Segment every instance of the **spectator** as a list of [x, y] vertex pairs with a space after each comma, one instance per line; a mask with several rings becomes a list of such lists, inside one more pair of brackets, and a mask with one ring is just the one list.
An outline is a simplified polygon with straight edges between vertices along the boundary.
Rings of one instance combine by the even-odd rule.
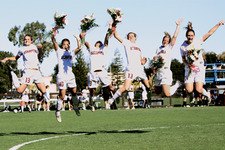
[[[43, 94], [42, 94], [40, 91], [36, 97], [35, 106], [36, 111], [40, 111], [42, 102], [43, 102], [44, 98]], [[37, 105], [39, 104], [39, 106], [37, 109]], [[44, 106], [44, 103], [43, 104]]]
[[132, 105], [132, 109], [135, 109], [134, 102], [133, 103], [134, 95], [134, 89], [132, 84], [129, 89], [126, 91], [128, 92], [127, 97], [127, 102], [128, 100], [127, 104], [128, 102], [128, 107], [125, 109], [130, 109], [130, 101]]
[[45, 103], [44, 111], [50, 111], [50, 93], [49, 89], [51, 87], [48, 85], [46, 86], [46, 90], [45, 97], [44, 95], [45, 101], [42, 103]]
[[88, 86], [86, 86], [86, 88], [82, 90], [82, 96], [81, 100], [83, 107], [82, 106], [83, 110], [86, 110], [86, 103], [89, 103], [89, 95], [90, 93], [88, 89]]
[[146, 108], [148, 106], [147, 99], [147, 95], [146, 86], [145, 88], [144, 84], [141, 83], [142, 93], [143, 107], [144, 108]]
[[29, 99], [29, 95], [27, 94], [29, 94], [29, 90], [26, 88], [22, 94], [22, 98], [20, 99], [22, 99], [20, 105], [21, 103], [21, 113], [24, 112], [24, 108], [25, 104], [26, 106], [29, 110], [30, 113], [31, 111], [31, 109], [28, 103]]
[[187, 103], [186, 105], [187, 99], [187, 92], [185, 87], [184, 86], [182, 90], [183, 98], [183, 107], [187, 107]]

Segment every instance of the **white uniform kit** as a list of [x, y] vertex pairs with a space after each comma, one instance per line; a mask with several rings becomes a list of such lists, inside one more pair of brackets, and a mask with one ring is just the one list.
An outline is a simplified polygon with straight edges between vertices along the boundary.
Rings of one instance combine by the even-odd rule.
[[142, 55], [140, 47], [137, 44], [133, 43], [126, 39], [123, 39], [123, 40], [122, 44], [124, 45], [126, 57], [127, 59], [127, 65], [125, 73], [125, 79], [132, 80], [133, 80], [138, 77], [143, 80], [147, 80], [147, 77], [144, 71], [144, 69], [142, 65], [141, 64], [141, 57]]
[[29, 101], [29, 95], [28, 97], [29, 90], [26, 88], [24, 92], [22, 94], [22, 98], [21, 96], [22, 101], [27, 102]]
[[82, 92], [82, 102], [85, 102], [89, 100], [89, 97], [88, 96], [90, 92], [88, 91], [90, 90], [83, 89]]
[[44, 96], [45, 100], [45, 102], [49, 102], [50, 100], [50, 90], [48, 89], [46, 89], [46, 92]]
[[106, 48], [104, 44], [100, 49], [95, 48], [94, 46], [90, 46], [90, 48], [88, 50], [90, 54], [90, 70], [88, 74], [88, 87], [91, 88], [97, 88], [99, 81], [102, 85], [102, 87], [106, 87], [111, 84], [111, 79], [108, 77], [107, 72], [105, 69], [105, 58]]
[[58, 60], [58, 69], [59, 71], [57, 75], [57, 80], [58, 88], [61, 89], [73, 88], [76, 87], [75, 75], [73, 74], [72, 69], [73, 58], [75, 57], [74, 52], [75, 51], [67, 51], [63, 49], [59, 48], [56, 52]]
[[161, 56], [164, 62], [164, 66], [157, 71], [157, 76], [155, 81], [155, 85], [158, 86], [165, 84], [166, 85], [171, 85], [172, 83], [172, 71], [170, 69], [172, 56], [172, 52], [173, 46], [172, 48], [171, 44], [169, 44], [165, 47], [161, 47], [163, 46], [159, 47], [156, 51], [156, 55], [159, 56]]
[[40, 83], [44, 82], [41, 74], [39, 70], [39, 65], [38, 54], [39, 52], [37, 48], [34, 44], [29, 45], [31, 46], [24, 46], [19, 50], [17, 54], [18, 56], [22, 56], [23, 54], [24, 67], [22, 81], [23, 84], [31, 85], [34, 81], [36, 83]]
[[185, 83], [200, 82], [205, 83], [205, 72], [204, 61], [202, 56], [203, 50], [200, 49], [202, 49], [203, 39], [201, 38], [199, 38], [195, 40], [189, 45], [184, 41], [180, 48], [181, 56], [183, 56], [187, 57], [188, 53], [187, 55], [188, 50], [196, 49], [197, 50], [201, 50], [199, 54], [198, 59], [193, 62], [193, 65], [199, 68], [195, 71], [189, 71], [190, 69], [186, 64], [185, 67]]
[[128, 92], [127, 97], [127, 99], [134, 99], [134, 91], [129, 91], [133, 89], [133, 85], [131, 85]]

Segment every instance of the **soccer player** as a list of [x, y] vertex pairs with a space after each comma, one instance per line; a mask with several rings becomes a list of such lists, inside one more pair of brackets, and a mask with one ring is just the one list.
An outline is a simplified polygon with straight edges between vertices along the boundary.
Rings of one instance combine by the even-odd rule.
[[110, 100], [109, 98], [109, 105], [106, 106], [109, 107], [115, 100], [117, 98], [125, 91], [127, 91], [130, 87], [132, 82], [135, 78], [139, 77], [145, 85], [148, 92], [148, 95], [150, 95], [150, 87], [146, 74], [145, 74], [143, 65], [145, 64], [147, 60], [146, 58], [142, 58], [142, 55], [140, 47], [136, 44], [136, 34], [133, 32], [128, 33], [127, 35], [127, 39], [124, 39], [120, 37], [115, 28], [114, 36], [118, 41], [124, 45], [126, 56], [127, 61], [127, 65], [125, 73], [125, 82], [123, 86], [124, 87], [119, 88], [116, 92]]
[[130, 109], [130, 101], [132, 105], [132, 109], [135, 109], [134, 102], [133, 103], [134, 95], [134, 88], [132, 84], [129, 89], [126, 91], [128, 92], [127, 95], [128, 107], [125, 109]]
[[82, 90], [82, 96], [81, 100], [83, 105], [83, 110], [86, 110], [86, 103], [89, 103], [89, 93], [90, 93], [88, 89], [88, 86], [86, 86], [86, 88]]
[[[198, 93], [205, 95], [210, 101], [210, 93], [206, 91], [203, 87], [203, 85], [205, 82], [205, 71], [204, 62], [202, 54], [203, 53], [202, 46], [203, 43], [217, 30], [219, 26], [224, 25], [224, 21], [223, 20], [218, 23], [210, 30], [205, 35], [201, 37], [196, 39], [195, 36], [195, 32], [193, 29], [192, 24], [193, 23], [189, 22], [187, 27], [186, 36], [187, 40], [183, 42], [183, 43], [180, 48], [181, 56], [182, 56], [182, 60], [185, 65], [185, 85], [188, 93], [192, 93], [194, 88], [194, 82], [195, 84], [195, 88]], [[198, 53], [198, 58], [193, 60], [193, 61], [188, 60], [188, 56], [191, 55], [187, 52], [191, 50], [200, 50], [199, 55]]]
[[177, 89], [180, 85], [180, 84], [179, 80], [175, 85], [171, 86], [172, 84], [172, 73], [170, 69], [171, 62], [173, 49], [174, 46], [179, 32], [180, 25], [183, 20], [184, 19], [179, 19], [176, 23], [177, 26], [173, 36], [172, 39], [169, 33], [165, 32], [165, 35], [162, 40], [162, 45], [156, 50], [156, 54], [157, 56], [161, 56], [164, 61], [164, 65], [160, 69], [156, 70], [152, 70], [157, 72], [157, 77], [155, 81], [155, 91], [158, 95], [159, 94], [163, 91], [165, 95], [166, 96], [170, 96], [174, 94]]
[[25, 104], [26, 106], [29, 110], [30, 113], [31, 111], [31, 109], [28, 103], [29, 99], [29, 94], [28, 96], [29, 92], [28, 88], [27, 87], [23, 93], [22, 92], [21, 103], [21, 112], [24, 112], [24, 108]]
[[10, 71], [12, 78], [13, 83], [16, 88], [18, 93], [23, 93], [27, 86], [35, 82], [35, 83], [40, 91], [44, 94], [46, 91], [45, 84], [41, 74], [39, 70], [39, 59], [41, 58], [42, 52], [42, 44], [37, 44], [37, 46], [34, 45], [33, 42], [32, 36], [30, 34], [26, 34], [24, 38], [24, 46], [20, 48], [20, 49], [15, 57], [7, 57], [0, 61], [4, 63], [7, 61], [16, 61], [22, 56], [23, 56], [24, 66], [23, 74], [21, 84], [20, 82], [15, 74], [11, 68]]
[[[103, 97], [105, 101], [108, 101], [110, 92], [111, 91], [109, 90], [114, 91], [114, 88], [111, 83], [111, 79], [108, 77], [107, 72], [105, 68], [105, 62], [106, 50], [108, 46], [108, 40], [107, 35], [108, 37], [108, 31], [105, 37], [104, 44], [100, 41], [97, 41], [94, 46], [90, 45], [87, 41], [85, 41], [85, 45], [90, 54], [90, 69], [88, 75], [88, 86], [90, 89], [90, 99], [89, 101], [92, 108], [92, 112], [96, 111], [93, 103], [93, 96], [95, 95], [95, 91], [97, 87], [99, 82], [100, 82], [103, 88]], [[82, 32], [79, 36], [83, 36], [85, 33]]]
[[67, 39], [63, 39], [61, 43], [61, 47], [59, 47], [54, 36], [55, 35], [52, 35], [52, 39], [53, 45], [57, 55], [58, 61], [58, 66], [57, 83], [59, 91], [59, 97], [57, 101], [57, 109], [55, 113], [57, 121], [60, 122], [62, 121], [60, 111], [62, 107], [63, 100], [65, 96], [67, 88], [71, 91], [73, 105], [73, 109], [75, 110], [77, 116], [80, 116], [79, 107], [78, 109], [79, 101], [76, 94], [76, 86], [75, 76], [73, 72], [72, 71], [72, 61], [75, 56], [81, 49], [80, 41], [78, 37], [74, 35], [75, 39], [76, 38], [78, 46], [75, 50], [70, 51], [70, 41]]

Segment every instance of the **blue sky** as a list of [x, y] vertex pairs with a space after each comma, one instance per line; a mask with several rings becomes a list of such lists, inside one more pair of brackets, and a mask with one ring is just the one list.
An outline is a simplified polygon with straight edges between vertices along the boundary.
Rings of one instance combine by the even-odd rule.
[[[51, 29], [54, 23], [53, 16], [56, 11], [67, 14], [67, 18], [69, 22], [65, 29], [58, 31], [60, 32], [56, 37], [57, 42], [61, 42], [64, 37], [70, 39], [72, 49], [76, 48], [76, 42], [72, 34], [78, 34], [79, 32], [80, 21], [86, 13], [89, 15], [93, 13], [96, 19], [96, 23], [101, 26], [87, 33], [86, 39], [90, 44], [94, 44], [97, 40], [103, 40], [108, 27], [107, 22], [110, 18], [109, 14], [107, 14], [107, 8], [121, 8], [121, 12], [124, 13], [122, 19], [122, 23], [118, 24], [117, 31], [120, 36], [125, 38], [126, 34], [131, 31], [137, 33], [137, 43], [142, 49], [143, 56], [151, 59], [155, 51], [161, 44], [162, 38], [164, 35], [164, 31], [168, 31], [172, 36], [176, 27], [175, 21], [180, 18], [184, 19], [181, 25], [180, 31], [174, 48], [173, 57], [181, 61], [180, 51], [179, 48], [185, 39], [185, 32], [184, 28], [187, 24], [188, 20], [192, 22], [196, 34], [196, 38], [200, 37], [207, 33], [213, 26], [223, 19], [225, 20], [225, 0], [164, 0], [102, 0], [89, 0], [83, 1], [79, 0], [65, 0], [61, 1], [55, 0], [9, 0], [5, 1], [1, 0], [0, 11], [1, 16], [0, 35], [0, 50], [9, 51], [16, 55], [19, 48], [11, 43], [7, 38], [9, 30], [16, 25], [23, 28], [25, 24], [37, 21], [43, 23], [47, 26], [47, 30]], [[206, 52], [214, 51], [215, 53], [220, 54], [224, 51], [225, 35], [225, 26], [221, 26], [204, 44], [203, 47]], [[42, 73], [46, 76], [51, 75], [54, 67], [57, 63], [56, 55], [54, 51], [45, 59], [41, 66]], [[123, 46], [112, 37], [109, 42], [109, 46], [107, 56], [107, 64], [111, 63], [116, 47], [120, 50], [125, 65], [126, 65]], [[88, 60], [88, 54], [85, 48], [83, 50], [86, 60]], [[22, 68], [22, 60], [20, 57], [19, 64], [19, 68]]]

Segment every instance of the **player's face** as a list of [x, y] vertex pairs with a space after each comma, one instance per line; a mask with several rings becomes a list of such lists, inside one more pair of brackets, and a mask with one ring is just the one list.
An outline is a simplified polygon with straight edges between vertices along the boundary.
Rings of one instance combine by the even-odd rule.
[[100, 48], [100, 43], [98, 43], [94, 46], [97, 48]]
[[62, 47], [63, 49], [68, 50], [69, 50], [70, 46], [69, 42], [68, 41], [64, 41]]
[[27, 46], [30, 46], [32, 43], [31, 37], [29, 36], [25, 36], [24, 40], [24, 44]]
[[132, 33], [131, 32], [128, 36], [128, 40], [129, 40], [133, 43], [135, 43], [136, 39], [135, 35]]
[[169, 43], [170, 38], [169, 37], [165, 37], [162, 42], [163, 47], [167, 46]]
[[192, 43], [195, 36], [193, 31], [189, 31], [186, 37], [187, 39], [187, 41], [190, 45]]

